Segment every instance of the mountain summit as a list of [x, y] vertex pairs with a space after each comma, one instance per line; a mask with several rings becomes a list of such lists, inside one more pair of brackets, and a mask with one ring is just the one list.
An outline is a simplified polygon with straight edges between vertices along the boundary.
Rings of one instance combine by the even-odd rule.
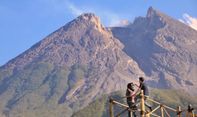
[[156, 15], [157, 13], [158, 12], [151, 7], [148, 8], [150, 9], [148, 9], [146, 17], [149, 18], [150, 18]]
[[83, 14], [52, 33], [29, 49], [0, 68], [0, 116], [19, 117], [23, 116], [34, 117], [40, 116], [45, 117], [63, 116], [70, 117], [76, 111], [86, 106], [91, 102], [104, 94], [108, 94], [112, 92], [126, 89], [127, 82], [137, 82], [139, 76], [144, 76], [150, 86], [160, 88], [178, 88], [195, 93], [197, 82], [195, 77], [197, 76], [197, 55], [196, 51], [197, 43], [197, 32], [184, 24], [150, 7], [145, 17], [139, 17], [131, 24], [125, 27], [117, 27], [105, 28], [100, 22], [98, 17], [91, 13], [87, 13]]
[[36, 116], [40, 114], [44, 116], [50, 114], [51, 116], [64, 115], [70, 116], [72, 114], [72, 110], [77, 110], [87, 105], [96, 98], [102, 95], [126, 88], [125, 86], [127, 82], [136, 81], [138, 76], [143, 76], [144, 74], [138, 66], [136, 62], [122, 51], [123, 45], [119, 40], [115, 38], [110, 30], [108, 30], [102, 26], [98, 17], [90, 13], [83, 14], [51, 34], [14, 59], [10, 61], [0, 69], [0, 97], [1, 101], [0, 105], [0, 109], [3, 113], [1, 115], [12, 116], [10, 117], [28, 115]]

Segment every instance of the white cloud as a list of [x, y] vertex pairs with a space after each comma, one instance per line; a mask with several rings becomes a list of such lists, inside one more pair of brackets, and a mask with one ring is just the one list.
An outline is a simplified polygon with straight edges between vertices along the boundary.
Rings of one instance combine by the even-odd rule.
[[118, 25], [121, 19], [117, 14], [107, 11], [103, 12], [103, 13], [99, 11], [98, 13], [97, 11], [98, 15], [102, 18], [100, 19], [103, 19], [106, 25], [109, 26], [117, 26], [117, 23]]
[[118, 20], [116, 24], [114, 26], [122, 27], [125, 26], [129, 25], [130, 23], [128, 20], [124, 19], [120, 20]]
[[197, 18], [192, 17], [186, 13], [184, 14], [183, 15], [183, 19], [179, 19], [180, 22], [181, 20], [181, 22], [186, 24], [192, 28], [196, 30], [197, 30]]
[[106, 19], [107, 25], [108, 26], [112, 27], [119, 26], [124, 26], [128, 24], [128, 20], [122, 19], [118, 14], [111, 12], [106, 12], [100, 16], [102, 17], [100, 18], [104, 18], [105, 21]]

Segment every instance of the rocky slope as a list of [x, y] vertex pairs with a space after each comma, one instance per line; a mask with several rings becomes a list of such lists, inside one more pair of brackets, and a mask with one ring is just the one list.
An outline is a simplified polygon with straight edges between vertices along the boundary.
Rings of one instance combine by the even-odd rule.
[[137, 17], [133, 23], [125, 27], [121, 27], [112, 28], [113, 33], [115, 37], [119, 39], [125, 46], [124, 51], [138, 63], [140, 67], [146, 75], [152, 78], [149, 82], [150, 85], [154, 87], [167, 88], [172, 88], [182, 89], [188, 91], [188, 92], [197, 94], [196, 90], [197, 88], [197, 78], [196, 80], [197, 72], [197, 31], [174, 19], [150, 7], [147, 13], [146, 17]]
[[87, 105], [93, 100], [103, 94], [126, 88], [125, 85], [127, 82], [136, 81], [138, 76], [143, 74], [137, 63], [122, 51], [123, 45], [119, 40], [113, 37], [112, 33], [101, 25], [98, 17], [93, 14], [83, 14], [59, 29], [42, 40], [23, 53], [0, 68], [0, 109], [3, 115], [11, 117], [19, 117], [27, 115], [30, 117], [38, 116], [43, 117], [48, 116], [69, 116], [72, 114], [72, 110], [76, 111]]

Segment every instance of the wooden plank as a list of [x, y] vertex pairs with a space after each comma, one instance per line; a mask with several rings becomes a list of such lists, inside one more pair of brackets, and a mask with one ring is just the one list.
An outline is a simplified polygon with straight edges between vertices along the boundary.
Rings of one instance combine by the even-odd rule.
[[179, 105], [177, 108], [177, 117], [181, 117], [181, 107]]
[[129, 108], [129, 106], [121, 103], [114, 100], [113, 99], [113, 103], [114, 103], [126, 108]]
[[120, 117], [120, 115], [124, 113], [126, 111], [128, 111], [128, 109], [124, 109], [124, 110], [120, 112], [120, 113], [115, 116], [116, 117]]
[[156, 114], [152, 113], [150, 114], [156, 117], [162, 117]]
[[142, 89], [140, 94], [141, 100], [140, 106], [141, 110], [141, 117], [145, 117], [145, 107], [144, 94]]
[[168, 117], [172, 117], [170, 115], [165, 108], [163, 108], [165, 112]]
[[111, 99], [108, 101], [110, 102], [109, 109], [110, 117], [114, 117], [113, 108], [113, 100]]
[[148, 114], [152, 113], [161, 107], [159, 106], [157, 106], [157, 107], [148, 113]]
[[165, 105], [163, 105], [164, 107], [175, 112], [177, 112], [176, 109], [169, 107]]
[[162, 106], [160, 108], [161, 113], [161, 117], [164, 117], [164, 110]]
[[[157, 104], [161, 105], [161, 103], [152, 99], [153, 99], [147, 98], [148, 100]], [[168, 106], [169, 106], [163, 105], [166, 108], [170, 109], [171, 110], [175, 112], [177, 112], [177, 110]], [[147, 97], [147, 96], [146, 96]]]

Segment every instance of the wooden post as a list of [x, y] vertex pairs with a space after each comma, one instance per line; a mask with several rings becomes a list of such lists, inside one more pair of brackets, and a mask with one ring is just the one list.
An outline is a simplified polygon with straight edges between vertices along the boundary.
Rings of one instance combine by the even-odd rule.
[[188, 105], [188, 109], [187, 116], [190, 117], [195, 117], [194, 114], [193, 110], [195, 109], [191, 107], [193, 106], [190, 104]]
[[192, 111], [191, 114], [192, 112], [192, 117], [195, 117], [195, 114], [193, 109]]
[[141, 117], [145, 117], [145, 108], [144, 95], [143, 91], [142, 89], [140, 95], [141, 101], [141, 105], [140, 103], [141, 111]]
[[191, 113], [191, 117], [195, 117], [195, 115], [193, 111]]
[[116, 115], [115, 117], [120, 117], [120, 115], [127, 111], [130, 111], [127, 109], [129, 108], [125, 109]]
[[164, 117], [164, 111], [162, 103], [160, 106], [161, 116], [162, 117]]
[[132, 114], [131, 110], [128, 110], [130, 114], [130, 117], [133, 117], [133, 112]]
[[193, 110], [195, 109], [191, 107], [193, 106], [190, 104], [189, 103], [187, 111], [187, 115], [185, 116], [190, 117], [195, 117], [194, 114]]
[[110, 117], [114, 117], [113, 108], [113, 99], [111, 97], [109, 100], [110, 103], [109, 108]]
[[177, 108], [177, 117], [181, 117], [181, 111], [182, 113], [181, 108], [179, 105]]
[[133, 114], [130, 108], [128, 109], [128, 113], [130, 113], [130, 117], [134, 117], [133, 116], [132, 114]]
[[145, 115], [147, 116], [145, 117], [150, 117], [150, 113], [149, 113]]

